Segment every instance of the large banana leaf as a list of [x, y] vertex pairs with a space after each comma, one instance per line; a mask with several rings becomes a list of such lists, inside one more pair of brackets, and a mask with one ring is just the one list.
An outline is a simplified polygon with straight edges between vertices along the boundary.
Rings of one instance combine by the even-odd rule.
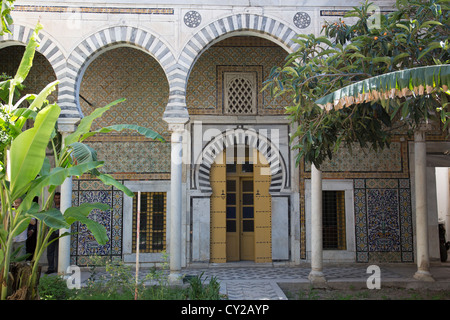
[[32, 66], [32, 62], [34, 58], [35, 53], [35, 49], [39, 46], [39, 41], [38, 32], [44, 27], [39, 23], [38, 23], [26, 47], [25, 52], [22, 58], [21, 62], [14, 78], [13, 79], [14, 86], [23, 82], [27, 76]]
[[101, 224], [95, 221], [88, 218], [89, 213], [94, 209], [97, 209], [105, 211], [111, 209], [108, 205], [100, 203], [84, 203], [77, 207], [71, 207], [67, 209], [64, 214], [64, 217], [67, 223], [70, 225], [76, 221], [78, 221], [83, 224], [85, 224], [100, 245], [105, 245], [108, 240], [106, 228]]
[[20, 134], [11, 144], [10, 157], [10, 179], [11, 197], [13, 200], [22, 195], [29, 184], [34, 180], [41, 170], [46, 154], [45, 154], [47, 145], [60, 113], [60, 107], [54, 104], [46, 107], [38, 113], [35, 123], [33, 128], [27, 130]]
[[450, 65], [438, 65], [436, 66], [429, 66], [413, 68], [380, 75], [358, 82], [335, 91], [317, 100], [314, 102], [322, 108], [327, 110], [336, 109], [336, 110], [356, 104], [391, 99], [395, 97], [399, 98], [416, 95], [425, 95], [442, 90], [450, 95], [449, 89], [450, 83]]
[[90, 114], [82, 118], [78, 126], [77, 127], [76, 131], [66, 137], [64, 144], [67, 146], [73, 143], [79, 142], [85, 139], [81, 138], [86, 134], [90, 132], [91, 126], [94, 120], [98, 118], [107, 111], [113, 106], [126, 100], [124, 99], [118, 99], [101, 108], [97, 108]]

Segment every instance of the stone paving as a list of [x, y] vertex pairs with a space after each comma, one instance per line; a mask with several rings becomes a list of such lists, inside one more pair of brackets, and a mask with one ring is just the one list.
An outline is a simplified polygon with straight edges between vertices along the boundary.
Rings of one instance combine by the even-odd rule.
[[[306, 267], [238, 267], [234, 268], [226, 267], [209, 267], [211, 268], [189, 269], [183, 271], [188, 275], [195, 276], [202, 275], [202, 279], [206, 282], [214, 277], [221, 283], [221, 293], [227, 295], [229, 300], [287, 300], [285, 295], [278, 285], [279, 282], [300, 282], [309, 283], [308, 277], [310, 269]], [[346, 280], [365, 280], [371, 275], [367, 273], [367, 269], [362, 267], [330, 267], [323, 270], [327, 281]], [[402, 276], [389, 270], [382, 270], [383, 279], [396, 279]]]
[[[310, 284], [308, 277], [310, 270], [310, 266], [277, 266], [271, 265], [257, 266], [253, 264], [234, 264], [223, 266], [213, 264], [205, 266], [193, 266], [180, 270], [185, 278], [200, 276], [205, 283], [214, 278], [221, 284], [220, 293], [226, 295], [229, 300], [288, 300], [277, 283], [299, 283]], [[328, 284], [346, 285], [358, 283], [364, 285], [371, 274], [367, 270], [367, 266], [351, 264], [352, 265], [324, 266], [323, 272]], [[415, 265], [394, 264], [386, 266], [380, 266], [382, 283], [400, 283], [410, 285], [423, 285], [412, 277], [417, 269]], [[431, 269], [437, 281], [428, 284], [432, 286], [439, 285], [444, 288], [450, 289], [450, 263]], [[144, 279], [148, 273], [148, 269], [140, 269], [140, 278]], [[84, 272], [84, 283], [89, 276], [89, 272]], [[99, 276], [105, 273], [101, 272]]]

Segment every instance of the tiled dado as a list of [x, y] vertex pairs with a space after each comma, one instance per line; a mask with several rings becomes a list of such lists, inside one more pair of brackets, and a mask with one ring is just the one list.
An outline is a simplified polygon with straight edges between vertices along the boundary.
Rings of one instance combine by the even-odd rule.
[[[354, 215], [356, 254], [356, 261], [365, 263], [372, 262], [412, 262], [414, 258], [413, 251], [413, 229], [411, 199], [410, 178], [392, 178], [380, 179], [370, 178], [368, 179], [353, 179], [354, 187]], [[301, 228], [300, 241], [300, 259], [306, 259], [306, 229], [304, 183], [304, 179], [300, 179], [300, 223]]]
[[163, 174], [170, 173], [170, 142], [148, 141], [106, 141], [91, 141], [87, 143], [90, 147], [97, 151], [97, 157], [100, 161], [104, 161], [104, 165], [100, 169], [100, 171], [111, 174], [119, 175], [124, 179], [141, 174], [148, 175]]
[[72, 226], [72, 230], [75, 234], [71, 238], [71, 263], [81, 266], [88, 264], [91, 256], [103, 256], [114, 260], [121, 259], [122, 251], [123, 193], [110, 186], [106, 186], [97, 180], [89, 180], [73, 179], [72, 205], [77, 206], [86, 203], [90, 203], [99, 202], [108, 205], [111, 209], [106, 211], [94, 210], [89, 214], [90, 218], [100, 223], [106, 228], [109, 241], [104, 245], [99, 245], [88, 229], [82, 224], [76, 223]]
[[356, 258], [358, 262], [413, 262], [413, 232], [410, 183], [409, 179], [354, 179], [354, 203], [355, 225], [356, 247]]
[[[324, 178], [336, 179], [361, 178], [409, 178], [408, 151], [408, 147], [407, 142], [399, 142], [391, 142], [390, 147], [376, 152], [367, 150], [362, 150], [359, 146], [355, 145], [350, 152], [347, 148], [343, 146], [333, 155], [333, 159], [325, 161], [321, 166], [321, 170]], [[310, 178], [310, 164], [305, 164], [303, 160], [300, 163], [300, 171], [305, 178]]]
[[[123, 202], [124, 196], [123, 192], [111, 186], [104, 185], [100, 180], [73, 179], [72, 205], [77, 206], [84, 203], [91, 203], [100, 202], [108, 205], [111, 209], [106, 211], [93, 210], [88, 217], [102, 224], [106, 228], [109, 241], [104, 245], [100, 246], [95, 240], [90, 232], [83, 224], [76, 223], [71, 227], [74, 234], [71, 238], [71, 263], [80, 266], [85, 266], [89, 264], [93, 256], [114, 261], [121, 261], [123, 248]], [[124, 183], [123, 179], [118, 181]]]

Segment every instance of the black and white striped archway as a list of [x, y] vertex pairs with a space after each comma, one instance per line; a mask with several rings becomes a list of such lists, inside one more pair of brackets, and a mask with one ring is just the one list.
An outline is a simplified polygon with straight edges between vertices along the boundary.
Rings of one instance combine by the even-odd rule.
[[203, 149], [199, 157], [194, 165], [194, 187], [204, 193], [208, 193], [213, 192], [210, 183], [210, 175], [211, 167], [219, 154], [226, 149], [234, 147], [236, 145], [244, 145], [254, 149], [258, 150], [268, 163], [270, 168], [271, 182], [269, 193], [276, 193], [282, 191], [286, 186], [287, 179], [286, 174], [286, 166], [279, 149], [277, 145], [265, 136], [251, 129], [236, 128], [238, 129], [229, 129], [212, 139]]
[[[39, 45], [35, 50], [45, 57], [52, 67], [56, 77], [61, 83], [65, 76], [66, 57], [57, 42], [48, 35], [45, 30], [41, 30], [38, 35], [39, 41]], [[10, 26], [11, 34], [7, 33], [0, 37], [0, 48], [1, 48], [17, 44], [26, 46], [34, 31], [34, 28], [19, 24], [14, 24]], [[59, 86], [58, 90], [59, 102], [62, 92], [61, 87]]]
[[[155, 35], [148, 31], [134, 27], [128, 26], [114, 26], [99, 31], [86, 38], [77, 45], [72, 51], [67, 60], [67, 75], [60, 87], [66, 92], [66, 97], [61, 104], [62, 112], [66, 117], [75, 118], [80, 118], [82, 115], [78, 99], [78, 94], [80, 89], [81, 81], [85, 71], [90, 63], [101, 54], [116, 47], [127, 46], [139, 49], [149, 54], [156, 59], [163, 69], [167, 77], [170, 89], [173, 87], [171, 79], [176, 78], [177, 68], [175, 59], [171, 50], [168, 45], [161, 40], [159, 36]], [[171, 91], [170, 95], [174, 94]]]

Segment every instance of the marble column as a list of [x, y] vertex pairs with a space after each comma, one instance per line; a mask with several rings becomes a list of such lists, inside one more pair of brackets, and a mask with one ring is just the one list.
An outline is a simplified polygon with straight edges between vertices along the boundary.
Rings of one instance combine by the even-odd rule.
[[427, 206], [427, 190], [426, 167], [426, 132], [425, 128], [418, 128], [414, 134], [414, 147], [415, 181], [415, 197], [416, 201], [415, 205], [416, 209], [416, 230], [417, 252], [417, 263], [418, 269], [414, 276], [415, 279], [426, 281], [434, 281], [434, 280], [430, 272], [430, 266], [428, 242], [428, 229]]
[[[65, 236], [59, 239], [58, 250], [58, 268], [57, 270], [58, 274], [64, 275], [70, 265], [70, 250], [71, 236]], [[68, 177], [60, 187], [61, 198], [60, 196], [60, 211], [64, 214], [66, 209], [72, 206], [72, 177]], [[66, 137], [70, 134], [75, 131], [75, 126], [74, 121], [78, 119], [58, 119], [58, 129], [62, 136], [62, 143], [64, 148], [64, 141]], [[60, 235], [70, 231], [70, 229], [59, 229]]]
[[169, 281], [174, 284], [182, 282], [181, 273], [182, 247], [182, 179], [183, 151], [182, 147], [183, 139], [184, 124], [173, 124], [169, 124], [169, 130], [172, 131], [171, 138], [171, 193], [170, 216], [170, 245], [169, 243], [170, 270]]
[[322, 219], [322, 173], [313, 163], [311, 166], [311, 271], [308, 278], [313, 285], [322, 284], [326, 282], [323, 272], [323, 252]]

